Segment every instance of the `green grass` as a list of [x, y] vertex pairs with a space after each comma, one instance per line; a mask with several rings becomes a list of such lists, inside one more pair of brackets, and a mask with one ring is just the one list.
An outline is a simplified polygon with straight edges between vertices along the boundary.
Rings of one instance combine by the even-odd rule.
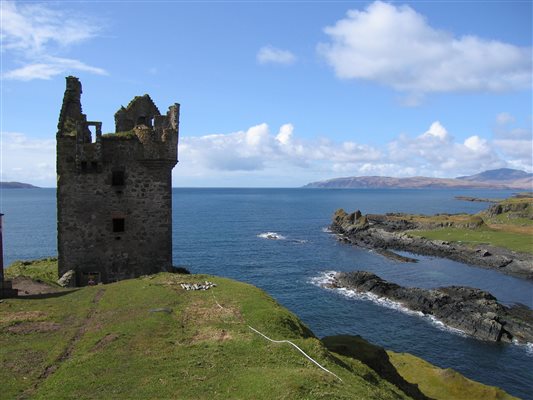
[[427, 396], [436, 400], [465, 399], [508, 400], [517, 399], [498, 388], [484, 385], [466, 378], [452, 369], [441, 369], [421, 359], [410, 354], [402, 353], [397, 353], [389, 351], [387, 352], [392, 363], [403, 378], [412, 383], [416, 384]]
[[46, 259], [27, 261], [17, 261], [10, 265], [5, 271], [5, 275], [6, 279], [13, 279], [20, 276], [31, 278], [35, 280], [39, 280], [52, 285], [58, 286], [57, 282], [58, 278], [58, 273], [57, 258], [48, 258]]
[[[383, 350], [373, 345], [370, 352], [359, 344], [347, 354], [331, 351], [293, 314], [278, 304], [264, 292], [254, 286], [214, 276], [161, 273], [140, 278], [32, 298], [5, 299], [0, 305], [0, 377], [3, 398], [62, 399], [162, 399], [365, 399], [396, 400], [409, 398], [403, 391], [366, 364], [373, 354], [385, 354]], [[315, 366], [290, 345], [272, 343], [250, 330], [249, 325], [275, 340], [290, 339], [322, 365], [342, 378], [342, 382]], [[179, 284], [183, 282], [202, 282], [207, 279], [219, 285], [207, 291], [184, 291]], [[43, 276], [36, 265], [41, 265], [44, 271], [51, 269], [52, 260], [34, 262], [32, 268], [22, 268], [25, 275]], [[42, 375], [50, 366], [55, 372]], [[17, 263], [6, 271], [12, 269], [21, 270]]]
[[506, 248], [515, 251], [529, 253], [533, 253], [533, 235], [495, 230], [488, 228], [471, 229], [451, 228], [441, 228], [443, 229], [409, 231], [410, 235], [419, 236], [433, 240], [441, 240], [445, 241], [458, 242], [469, 245], [483, 245], [483, 244]]
[[[6, 383], [1, 396], [16, 398], [22, 395], [36, 399], [108, 398], [121, 399], [149, 398], [214, 399], [397, 399], [408, 398], [398, 388], [378, 376], [367, 366], [359, 362], [347, 366], [328, 351], [298, 319], [262, 291], [250, 285], [211, 276], [170, 274], [166, 273], [102, 286], [88, 287], [55, 297], [50, 296], [39, 299], [9, 299], [0, 304], [0, 381]], [[342, 378], [344, 383], [317, 368], [290, 345], [271, 343], [249, 329], [248, 324], [272, 338], [292, 340], [312, 357]], [[179, 286], [179, 282], [198, 282], [208, 279], [219, 286], [208, 291], [185, 291]], [[57, 365], [57, 371], [45, 378], [38, 378], [49, 365]], [[57, 360], [69, 345], [73, 351], [64, 361]], [[93, 303], [94, 296], [101, 289], [106, 290], [97, 304]], [[149, 312], [156, 308], [169, 308], [171, 312]]]
[[[433, 226], [426, 229], [421, 229], [410, 231], [413, 236], [420, 236], [429, 239], [463, 243], [469, 245], [489, 245], [501, 247], [520, 252], [533, 253], [533, 200], [530, 198], [510, 198], [497, 203], [509, 211], [493, 216], [489, 216], [487, 212], [482, 212], [476, 215], [469, 217], [474, 218], [482, 219], [483, 223], [475, 228], [464, 226], [455, 223], [448, 226]], [[468, 218], [466, 214], [462, 219]], [[439, 218], [439, 216], [435, 216], [430, 218]]]

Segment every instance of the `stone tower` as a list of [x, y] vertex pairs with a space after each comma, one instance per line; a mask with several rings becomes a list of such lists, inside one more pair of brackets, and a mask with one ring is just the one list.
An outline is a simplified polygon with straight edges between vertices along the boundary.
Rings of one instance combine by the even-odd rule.
[[161, 115], [149, 95], [135, 97], [126, 108], [122, 107], [115, 114], [116, 133], [102, 135], [100, 122], [88, 121], [86, 115], [82, 113], [81, 100], [82, 87], [78, 78], [70, 76], [66, 78], [66, 89], [59, 119], [57, 137], [57, 200], [59, 277], [69, 270], [76, 271], [76, 285], [81, 286], [101, 282], [106, 283], [153, 273], [170, 270], [172, 263], [172, 213], [171, 172], [177, 161], [178, 128], [179, 122], [179, 103], [170, 106], [166, 115]]

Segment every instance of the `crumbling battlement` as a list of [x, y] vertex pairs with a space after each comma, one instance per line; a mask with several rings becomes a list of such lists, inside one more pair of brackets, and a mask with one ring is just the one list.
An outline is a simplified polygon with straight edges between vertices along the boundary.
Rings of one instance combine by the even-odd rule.
[[171, 172], [177, 161], [177, 153], [179, 122], [179, 103], [170, 106], [166, 115], [161, 115], [149, 95], [135, 97], [126, 108], [122, 107], [115, 113], [116, 133], [102, 134], [102, 122], [88, 121], [82, 110], [81, 101], [82, 87], [78, 78], [70, 76], [66, 78], [66, 88], [59, 119], [57, 137], [57, 160], [58, 254], [59, 272], [60, 276], [68, 270], [75, 270], [77, 285], [83, 285], [92, 282], [109, 282], [169, 270], [172, 263]]

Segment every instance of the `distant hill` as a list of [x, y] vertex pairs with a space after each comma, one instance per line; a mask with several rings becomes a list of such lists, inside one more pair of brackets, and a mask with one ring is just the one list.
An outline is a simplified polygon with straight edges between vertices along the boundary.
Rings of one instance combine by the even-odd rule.
[[349, 177], [337, 178], [310, 183], [304, 186], [306, 188], [402, 188], [408, 189], [429, 188], [445, 189], [450, 188], [473, 189], [522, 189], [531, 190], [533, 187], [533, 174], [522, 171], [510, 169], [501, 169], [497, 170], [486, 171], [475, 175], [456, 178], [440, 178], [420, 177], [398, 178], [393, 177], [373, 176]]
[[39, 187], [30, 184], [18, 182], [0, 182], [0, 189], [26, 189], [37, 188]]
[[456, 179], [469, 181], [484, 182], [501, 182], [521, 180], [525, 180], [533, 178], [533, 173], [528, 173], [524, 171], [514, 169], [506, 168], [500, 168], [502, 169], [488, 170], [474, 175], [458, 177]]

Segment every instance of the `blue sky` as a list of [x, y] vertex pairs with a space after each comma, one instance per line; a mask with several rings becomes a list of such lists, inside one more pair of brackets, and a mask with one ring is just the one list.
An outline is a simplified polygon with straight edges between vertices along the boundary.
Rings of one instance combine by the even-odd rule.
[[175, 101], [181, 104], [179, 163], [173, 171], [173, 186], [300, 186], [310, 181], [343, 176], [373, 175], [454, 177], [505, 166], [532, 171], [532, 1], [300, 2], [213, 2], [143, 1], [41, 2], [2, 1], [1, 125], [2, 143], [2, 180], [30, 182], [42, 186], [55, 186], [55, 132], [67, 74], [80, 77], [83, 87], [82, 105], [89, 119], [102, 121], [105, 133], [114, 131], [113, 113], [136, 95], [149, 93], [162, 112]]

